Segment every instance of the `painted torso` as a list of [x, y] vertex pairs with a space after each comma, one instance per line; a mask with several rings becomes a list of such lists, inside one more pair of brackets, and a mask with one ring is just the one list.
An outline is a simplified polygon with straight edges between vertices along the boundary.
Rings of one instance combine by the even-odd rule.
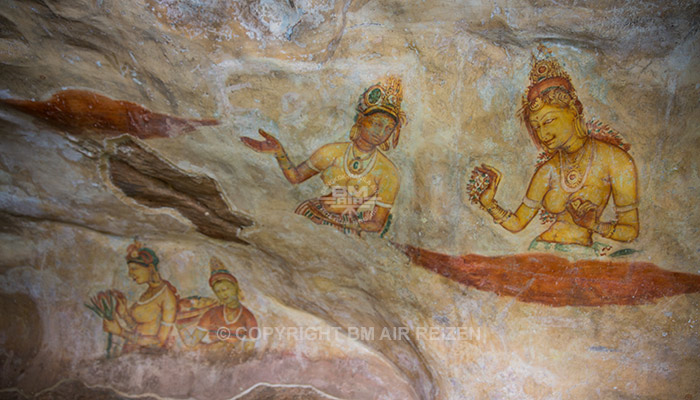
[[142, 335], [148, 335], [152, 336], [158, 333], [161, 323], [163, 311], [166, 304], [173, 305], [176, 301], [175, 295], [167, 284], [151, 297], [143, 298], [131, 306], [130, 311], [131, 316], [137, 324], [135, 331]]
[[207, 332], [210, 341], [215, 342], [220, 341], [235, 342], [244, 337], [251, 337], [251, 329], [257, 326], [257, 321], [251, 312], [241, 304], [233, 313], [229, 312], [225, 316], [224, 312], [225, 307], [221, 305], [209, 310], [203, 315], [198, 324], [198, 329]]
[[340, 201], [336, 198], [333, 202], [325, 202], [324, 205], [328, 211], [338, 213], [344, 212], [349, 204], [364, 204], [369, 198], [384, 204], [393, 204], [398, 183], [398, 170], [394, 165], [381, 151], [377, 150], [376, 161], [371, 168], [357, 174], [349, 174], [346, 166], [349, 148], [353, 143], [337, 143], [325, 146], [315, 154], [312, 161], [315, 166], [319, 166], [320, 176], [325, 185], [332, 189], [342, 188], [337, 193], [345, 191], [347, 200]]
[[[587, 200], [597, 205], [596, 214], [600, 216], [608, 203], [611, 192], [611, 181], [610, 168], [614, 165], [615, 151], [612, 145], [593, 139], [589, 150], [593, 153], [590, 170], [577, 191], [567, 191], [562, 183], [560, 154], [556, 154], [541, 167], [546, 171], [548, 179], [548, 189], [544, 196], [542, 203], [543, 208], [549, 213], [556, 216], [556, 221], [550, 228], [539, 236], [540, 240], [562, 243], [566, 242], [587, 245], [592, 244], [591, 232], [575, 223], [570, 213], [566, 211], [567, 203], [575, 199]], [[582, 174], [586, 163], [581, 168]]]

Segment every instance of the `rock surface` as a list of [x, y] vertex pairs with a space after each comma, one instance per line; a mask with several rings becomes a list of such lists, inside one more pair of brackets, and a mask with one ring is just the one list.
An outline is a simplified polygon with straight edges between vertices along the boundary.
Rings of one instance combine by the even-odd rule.
[[[492, 164], [504, 173], [497, 199], [512, 210], [521, 201], [539, 154], [516, 115], [528, 78], [531, 54], [540, 42], [551, 48], [571, 76], [586, 114], [613, 125], [631, 146], [639, 177], [641, 231], [626, 259], [697, 277], [700, 272], [698, 140], [700, 84], [700, 6], [697, 2], [531, 1], [389, 2], [358, 0], [145, 1], [122, 0], [24, 0], [0, 4], [0, 120], [0, 339], [2, 398], [99, 397], [227, 399], [304, 398], [381, 399], [564, 399], [695, 398], [700, 392], [699, 293], [660, 295], [643, 304], [556, 307], [520, 301], [509, 293], [469, 287], [413, 264], [392, 242], [450, 255], [500, 256], [527, 253], [530, 242], [545, 228], [536, 221], [516, 235], [499, 228], [484, 212], [464, 201], [467, 173], [480, 162]], [[401, 184], [387, 237], [346, 235], [292, 213], [300, 202], [325, 192], [318, 177], [292, 187], [271, 156], [253, 152], [238, 140], [262, 128], [276, 136], [298, 164], [323, 144], [347, 140], [359, 94], [388, 72], [403, 78], [406, 124], [398, 147], [386, 153], [400, 171]], [[158, 253], [160, 273], [184, 296], [216, 297], [208, 285], [210, 257], [217, 256], [238, 280], [244, 305], [254, 313], [261, 327], [286, 328], [257, 340], [251, 356], [206, 355], [184, 350], [106, 358], [102, 322], [83, 305], [95, 292], [116, 287], [133, 303], [144, 291], [129, 276], [123, 256], [135, 236]], [[79, 108], [55, 106], [56, 118], [42, 118], [10, 104], [44, 104], [54, 93], [100, 93], [102, 103], [82, 102]], [[89, 126], [96, 103], [135, 108], [144, 119]], [[301, 332], [333, 332], [328, 337], [302, 336]], [[462, 337], [447, 337], [457, 327]]]

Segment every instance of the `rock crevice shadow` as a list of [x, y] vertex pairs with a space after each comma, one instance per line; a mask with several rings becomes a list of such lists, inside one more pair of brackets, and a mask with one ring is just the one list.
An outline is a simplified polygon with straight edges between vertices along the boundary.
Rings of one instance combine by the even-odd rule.
[[106, 158], [106, 170], [109, 180], [128, 197], [146, 206], [154, 208], [167, 207], [176, 209], [185, 217], [191, 221], [199, 232], [212, 238], [244, 244], [249, 244], [238, 236], [240, 230], [253, 224], [252, 220], [231, 210], [217, 182], [211, 177], [189, 173], [172, 165], [153, 152], [145, 148], [129, 137], [123, 137], [112, 149]]

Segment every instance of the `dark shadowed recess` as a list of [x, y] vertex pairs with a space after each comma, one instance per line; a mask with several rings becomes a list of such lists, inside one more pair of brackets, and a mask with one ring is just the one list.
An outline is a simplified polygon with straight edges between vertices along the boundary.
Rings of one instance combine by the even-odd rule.
[[493, 257], [472, 254], [453, 256], [430, 251], [408, 245], [395, 245], [409, 256], [412, 262], [455, 281], [478, 289], [516, 298], [521, 301], [556, 306], [578, 306], [633, 305], [650, 303], [659, 298], [676, 295], [700, 292], [700, 275], [664, 270], [652, 263], [631, 261], [581, 260], [573, 262], [555, 255], [535, 253]]
[[114, 146], [114, 150], [108, 156], [107, 164], [109, 180], [127, 196], [146, 206], [156, 208], [165, 207], [174, 208], [193, 223], [199, 232], [213, 238], [246, 244], [248, 243], [238, 237], [239, 229], [253, 225], [251, 220], [232, 211], [221, 193], [215, 180], [207, 176], [193, 174], [179, 169], [137, 143], [132, 138], [126, 137]]
[[140, 105], [127, 101], [117, 100], [89, 91], [72, 89], [60, 91], [52, 95], [48, 100], [40, 101], [13, 99], [0, 99], [0, 102], [12, 108], [40, 119], [53, 126], [67, 130], [76, 135], [83, 135], [89, 132], [95, 132], [108, 137], [128, 133], [142, 139], [164, 137], [175, 137], [192, 131], [201, 126], [217, 125], [218, 121], [214, 119], [187, 119], [154, 112]]
[[30, 296], [20, 293], [0, 293], [0, 343], [0, 388], [12, 387], [23, 374], [42, 346], [43, 330], [40, 316], [37, 305]]

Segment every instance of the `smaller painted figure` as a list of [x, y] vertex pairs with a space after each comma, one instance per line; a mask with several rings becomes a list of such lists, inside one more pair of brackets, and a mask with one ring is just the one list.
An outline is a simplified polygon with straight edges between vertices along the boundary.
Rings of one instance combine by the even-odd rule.
[[398, 144], [400, 130], [406, 119], [400, 108], [403, 94], [400, 78], [388, 77], [364, 91], [358, 102], [356, 121], [350, 132], [350, 142], [331, 143], [324, 146], [314, 152], [309, 159], [298, 165], [293, 164], [277, 139], [262, 130], [258, 131], [266, 140], [260, 141], [247, 137], [240, 138], [244, 143], [257, 152], [274, 154], [287, 180], [293, 184], [301, 183], [318, 173], [331, 192], [325, 196], [305, 201], [298, 206], [295, 212], [306, 217], [319, 224], [332, 226], [346, 233], [375, 232], [386, 232], [390, 218], [390, 212], [398, 192], [400, 180], [398, 169], [383, 153]]
[[159, 260], [154, 251], [136, 241], [128, 247], [126, 258], [130, 278], [140, 285], [147, 285], [147, 289], [136, 302], [129, 307], [124, 296], [117, 296], [116, 314], [117, 318], [110, 320], [104, 319], [102, 327], [105, 331], [124, 338], [125, 342], [121, 352], [140, 351], [150, 349], [166, 348], [172, 344], [171, 333], [176, 316], [178, 296], [175, 287], [167, 281], [162, 279], [158, 270]]
[[230, 348], [242, 345], [244, 351], [251, 351], [259, 334], [257, 327], [257, 321], [253, 314], [244, 306], [240, 303], [238, 281], [224, 266], [218, 258], [212, 257], [210, 261], [211, 276], [208, 283], [216, 295], [220, 304], [208, 310], [200, 319], [195, 330], [191, 333], [181, 330], [180, 334], [183, 341], [187, 347], [194, 347], [203, 343], [206, 337], [206, 347], [210, 349], [222, 347]]
[[[546, 48], [540, 46], [540, 53], [544, 58], [538, 60], [533, 56], [533, 65], [530, 75], [531, 83], [526, 92], [520, 114], [534, 143], [545, 152], [532, 178], [522, 203], [514, 213], [500, 207], [494, 198], [502, 175], [496, 168], [485, 165], [475, 168], [469, 186], [471, 200], [480, 204], [493, 218], [495, 222], [512, 232], [518, 232], [526, 226], [542, 207], [553, 219], [552, 225], [533, 242], [531, 249], [544, 249], [554, 243], [559, 248], [566, 246], [594, 248], [593, 233], [620, 242], [630, 242], [638, 236], [639, 226], [638, 212], [637, 175], [634, 160], [627, 152], [629, 148], [614, 131], [606, 127], [602, 130], [600, 123], [584, 123], [582, 106], [567, 74]], [[600, 217], [612, 194], [617, 218], [613, 221], [601, 221]]]

